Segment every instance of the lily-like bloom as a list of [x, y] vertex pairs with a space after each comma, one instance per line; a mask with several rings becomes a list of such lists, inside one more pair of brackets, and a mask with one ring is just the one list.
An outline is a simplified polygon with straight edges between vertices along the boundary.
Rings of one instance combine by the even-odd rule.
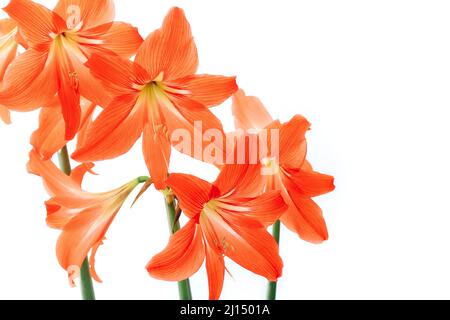
[[[194, 141], [194, 132], [201, 136], [209, 129], [217, 129], [222, 133], [222, 124], [207, 108], [219, 105], [232, 95], [238, 89], [234, 77], [229, 77], [195, 74], [198, 67], [198, 55], [189, 24], [182, 10], [174, 7], [167, 15], [161, 28], [150, 34], [139, 49], [134, 62], [118, 59], [111, 59], [95, 54], [87, 64], [95, 76], [102, 80], [111, 91], [116, 93], [116, 97], [100, 115], [89, 130], [85, 145], [78, 149], [72, 156], [77, 161], [96, 161], [114, 158], [127, 152], [143, 133], [143, 152], [147, 166], [157, 189], [164, 189], [171, 153], [171, 135], [178, 129], [184, 129]], [[194, 126], [196, 121], [201, 122], [202, 128]]]
[[[16, 56], [19, 44], [26, 46], [24, 41], [19, 32], [17, 24], [11, 19], [2, 19], [0, 22], [0, 82], [2, 82], [4, 78], [7, 69], [10, 64]], [[5, 123], [10, 124], [10, 113], [8, 109], [4, 106], [0, 104], [0, 117]]]
[[[41, 108], [39, 119], [39, 128], [32, 134], [30, 142], [34, 148], [45, 161], [51, 159], [53, 155], [65, 146], [68, 142], [65, 138], [65, 123], [62, 115], [60, 111], [60, 101], [55, 97], [54, 101], [49, 106]], [[97, 106], [93, 103], [82, 98], [80, 103], [81, 113], [81, 122], [79, 131], [77, 135], [77, 145], [83, 144], [86, 138], [86, 133], [88, 129], [92, 124], [93, 114]]]
[[[283, 224], [292, 231], [297, 233], [304, 240], [314, 243], [320, 243], [328, 239], [328, 232], [321, 208], [311, 199], [335, 190], [334, 177], [315, 172], [310, 164], [306, 159], [307, 151], [306, 133], [310, 128], [310, 124], [303, 116], [295, 116], [289, 123], [282, 124], [278, 121], [274, 121], [259, 99], [247, 95], [241, 90], [233, 96], [233, 111], [235, 118], [236, 128], [244, 130], [257, 130], [260, 144], [265, 146], [266, 153], [260, 154], [258, 164], [263, 175], [259, 176], [255, 182], [257, 194], [270, 190], [279, 190], [289, 207], [280, 219]], [[272, 141], [265, 137], [271, 137], [270, 133], [264, 132], [264, 129], [278, 130], [279, 141]], [[271, 143], [279, 143], [278, 148], [272, 148]], [[278, 154], [272, 154], [272, 150], [276, 150]]]
[[126, 23], [114, 22], [114, 5], [112, 0], [60, 0], [53, 11], [29, 0], [11, 0], [8, 6], [4, 9], [17, 23], [29, 46], [28, 50], [13, 61], [7, 71], [4, 81], [4, 86], [0, 96], [0, 102], [13, 110], [20, 111], [28, 111], [50, 104], [55, 95], [60, 99], [62, 113], [66, 124], [65, 136], [66, 140], [71, 140], [78, 131], [81, 122], [80, 95], [99, 105], [106, 105], [111, 99], [110, 95], [92, 75], [84, 64], [91, 55], [95, 53], [105, 55], [119, 55], [126, 59], [132, 56], [143, 41], [136, 29]]
[[79, 274], [82, 263], [91, 250], [90, 262], [91, 273], [95, 280], [101, 282], [95, 270], [95, 255], [100, 245], [102, 245], [107, 231], [124, 202], [132, 191], [143, 181], [136, 179], [113, 191], [97, 194], [87, 192], [81, 189], [81, 185], [84, 175], [93, 168], [93, 164], [83, 164], [73, 170], [71, 176], [67, 176], [59, 170], [50, 160], [43, 160], [35, 151], [31, 151], [28, 166], [29, 172], [42, 177], [45, 186], [52, 199], [46, 202], [47, 212], [47, 222], [50, 227], [63, 230], [57, 243], [56, 252], [59, 263], [68, 272], [70, 284], [74, 286], [74, 280]]
[[181, 174], [171, 174], [167, 182], [179, 201], [179, 206], [190, 220], [179, 232], [172, 236], [166, 249], [151, 260], [147, 266], [149, 274], [158, 279], [170, 281], [180, 281], [188, 278], [198, 271], [205, 259], [209, 285], [210, 299], [219, 299], [223, 286], [225, 269], [224, 257], [228, 257], [241, 266], [256, 274], [260, 275], [271, 281], [275, 281], [281, 276], [283, 264], [279, 254], [278, 245], [270, 234], [266, 231], [266, 226], [274, 223], [285, 212], [287, 207], [279, 192], [270, 192], [260, 196], [250, 198], [246, 197], [246, 189], [252, 189], [255, 176], [259, 175], [259, 171], [246, 165], [228, 165], [223, 168], [217, 180], [212, 184], [193, 176]]

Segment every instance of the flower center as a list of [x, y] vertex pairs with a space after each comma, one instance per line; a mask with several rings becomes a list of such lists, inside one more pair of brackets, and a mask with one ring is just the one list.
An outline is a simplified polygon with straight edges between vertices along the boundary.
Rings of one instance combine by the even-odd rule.
[[276, 158], [274, 157], [266, 157], [261, 160], [261, 163], [263, 167], [262, 170], [262, 174], [265, 175], [275, 175], [279, 173], [280, 169], [280, 167]]

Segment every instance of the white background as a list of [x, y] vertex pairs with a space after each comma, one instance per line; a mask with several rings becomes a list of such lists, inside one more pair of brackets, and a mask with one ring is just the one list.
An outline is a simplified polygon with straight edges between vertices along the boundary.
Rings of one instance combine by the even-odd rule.
[[[450, 298], [450, 154], [449, 150], [450, 130], [450, 3], [446, 1], [381, 0], [377, 1], [286, 1], [236, 0], [218, 1], [116, 0], [117, 20], [132, 22], [144, 36], [159, 26], [168, 9], [175, 4], [184, 8], [191, 23], [199, 50], [202, 73], [237, 75], [240, 86], [249, 94], [259, 96], [274, 116], [286, 120], [300, 112], [312, 122], [314, 128], [309, 134], [310, 149], [309, 158], [317, 170], [336, 176], [337, 191], [318, 200], [324, 211], [330, 230], [330, 241], [320, 246], [307, 244], [283, 229], [281, 252], [285, 263], [284, 274], [279, 287], [279, 298], [286, 299]], [[26, 114], [13, 114], [13, 126], [0, 125], [1, 162], [0, 171], [0, 298], [79, 299], [79, 290], [68, 287], [66, 274], [58, 264], [53, 250], [59, 232], [46, 228], [44, 202], [47, 198], [39, 179], [27, 174], [25, 169], [30, 135], [37, 125], [37, 112]], [[97, 269], [105, 284], [96, 285], [96, 295], [101, 299], [177, 299], [176, 284], [153, 280], [146, 274], [145, 265], [151, 257], [165, 247], [168, 237], [162, 195], [151, 191], [131, 210], [128, 202], [108, 232], [108, 240], [97, 255]], [[101, 176], [87, 178], [84, 188], [90, 191], [106, 191], [146, 172], [139, 143], [128, 155], [110, 162], [98, 163], [96, 170]], [[232, 263], [227, 264], [235, 279], [226, 276], [223, 299], [259, 299], [265, 296], [265, 280], [251, 274]], [[217, 173], [215, 169], [176, 154], [173, 158], [172, 172], [190, 172], [213, 181]], [[192, 280], [194, 298], [207, 298], [206, 274], [203, 268]], [[227, 129], [232, 129], [230, 101], [215, 110], [222, 118]], [[52, 8], [57, 1], [37, 1]]]

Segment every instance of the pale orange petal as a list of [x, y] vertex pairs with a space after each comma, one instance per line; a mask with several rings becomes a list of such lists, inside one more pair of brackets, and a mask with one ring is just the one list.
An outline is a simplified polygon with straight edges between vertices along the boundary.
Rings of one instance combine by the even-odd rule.
[[195, 221], [190, 220], [185, 227], [172, 236], [167, 247], [162, 252], [151, 259], [147, 266], [147, 270], [151, 276], [157, 279], [169, 281], [181, 281], [190, 277], [199, 270], [205, 258], [205, 254], [201, 231]]
[[246, 96], [244, 90], [240, 90], [233, 95], [233, 102], [232, 107], [233, 113], [235, 120], [235, 125], [237, 129], [247, 130], [250, 129], [262, 129], [269, 125], [273, 120], [272, 118], [264, 106], [258, 98], [250, 96]]
[[68, 209], [60, 206], [55, 200], [51, 199], [45, 203], [47, 211], [47, 217], [46, 222], [49, 227], [55, 229], [62, 230], [67, 223], [75, 216], [82, 211], [79, 209]]
[[148, 36], [137, 53], [135, 61], [147, 70], [153, 80], [163, 71], [165, 80], [173, 80], [185, 77], [189, 75], [195, 74], [198, 66], [198, 58], [197, 49], [191, 31], [190, 26], [181, 8], [172, 8], [169, 12], [164, 21], [162, 28], [155, 31]]
[[18, 44], [15, 39], [17, 32], [17, 25], [13, 20], [9, 19], [2, 19], [0, 22], [0, 81], [3, 80], [6, 71], [12, 61], [13, 61], [17, 54]]
[[7, 124], [10, 124], [11, 122], [10, 114], [9, 110], [5, 107], [0, 105], [0, 119]]

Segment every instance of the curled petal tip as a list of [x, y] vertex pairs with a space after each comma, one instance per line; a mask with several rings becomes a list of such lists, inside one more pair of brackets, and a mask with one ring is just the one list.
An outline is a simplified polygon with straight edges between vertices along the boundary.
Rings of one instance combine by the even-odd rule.
[[72, 288], [74, 288], [76, 287], [75, 280], [80, 277], [80, 267], [73, 265], [67, 268], [68, 275], [69, 279], [69, 283]]

